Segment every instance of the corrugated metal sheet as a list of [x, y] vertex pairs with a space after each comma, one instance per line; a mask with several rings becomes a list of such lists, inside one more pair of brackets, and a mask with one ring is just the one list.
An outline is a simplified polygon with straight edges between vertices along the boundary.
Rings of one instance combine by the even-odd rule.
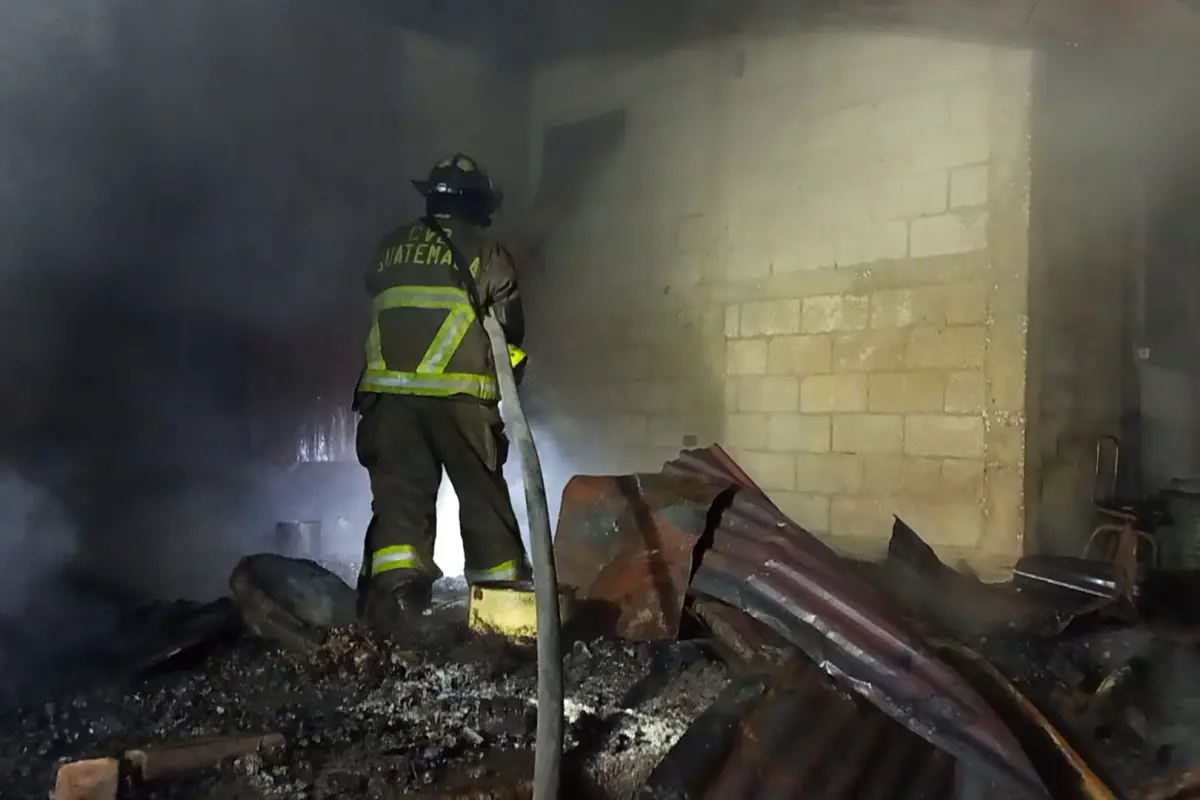
[[706, 531], [714, 507], [720, 507], [719, 496], [730, 491], [730, 483], [656, 474], [623, 476], [576, 476], [565, 486], [555, 537], [555, 560], [560, 582], [575, 587], [579, 599], [591, 605], [604, 606], [613, 618], [612, 626], [614, 634], [636, 640], [664, 639], [676, 636], [693, 570], [693, 552]]
[[766, 688], [747, 680], [737, 684], [715, 705], [712, 713], [684, 737], [649, 779], [644, 797], [702, 800], [774, 798], [816, 800], [949, 800], [957, 795], [960, 779], [954, 759], [890, 718], [870, 702], [841, 686], [805, 657], [796, 656], [777, 671]]
[[[1043, 716], [1007, 681], [969, 651], [950, 642], [928, 642], [903, 618], [896, 604], [861, 571], [783, 515], [719, 446], [685, 452], [656, 475], [575, 478], [564, 493], [555, 553], [565, 582], [582, 588], [581, 596], [617, 607], [624, 625], [651, 638], [675, 635], [675, 611], [688, 597], [693, 613], [706, 622], [728, 658], [748, 669], [723, 698], [697, 722], [658, 770], [659, 797], [698, 798], [770, 797], [951, 796], [955, 774], [997, 787], [1011, 797], [1112, 800], [1113, 794]], [[774, 669], [793, 647], [804, 653], [774, 675], [767, 695], [751, 675]]]
[[664, 467], [664, 474], [728, 482], [742, 487], [721, 516], [692, 581], [693, 592], [713, 597], [752, 615], [805, 652], [824, 672], [844, 678], [854, 689], [908, 729], [982, 773], [1026, 796], [1050, 798], [1050, 793], [1006, 724], [961, 675], [936, 656], [886, 599], [846, 569], [840, 556], [805, 530], [786, 518], [722, 449], [689, 450]]

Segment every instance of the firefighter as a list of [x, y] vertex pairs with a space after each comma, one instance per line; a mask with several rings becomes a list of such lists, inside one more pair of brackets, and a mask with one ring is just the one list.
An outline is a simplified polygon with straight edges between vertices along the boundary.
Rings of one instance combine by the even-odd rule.
[[499, 392], [490, 346], [479, 315], [492, 312], [506, 334], [513, 369], [523, 371], [524, 319], [513, 259], [504, 246], [486, 234], [503, 197], [477, 162], [461, 153], [437, 163], [426, 179], [412, 181], [427, 203], [425, 216], [390, 232], [379, 244], [365, 281], [373, 300], [371, 326], [366, 347], [367, 364], [356, 390], [356, 406], [360, 414], [356, 440], [358, 460], [369, 472], [373, 501], [359, 583], [360, 611], [371, 626], [393, 632], [429, 607], [433, 581], [442, 575], [433, 560], [437, 498], [443, 467], [458, 495], [467, 582], [529, 579], [531, 572], [502, 470], [509, 447], [498, 408]]

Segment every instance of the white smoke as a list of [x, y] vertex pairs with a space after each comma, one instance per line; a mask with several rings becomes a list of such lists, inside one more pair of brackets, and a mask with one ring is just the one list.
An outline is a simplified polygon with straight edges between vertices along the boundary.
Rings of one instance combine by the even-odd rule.
[[10, 470], [0, 470], [0, 563], [4, 564], [5, 574], [0, 583], [0, 615], [7, 617], [22, 617], [30, 603], [36, 600], [35, 589], [49, 579], [78, 552], [78, 541], [75, 529], [67, 512], [50, 493]]
[[[448, 576], [462, 576], [464, 569], [464, 561], [459, 514], [459, 499], [448, 478], [444, 474], [437, 501], [437, 534], [434, 557], [440, 569]], [[556, 527], [563, 487], [574, 473], [562, 450], [543, 426], [534, 425], [534, 436], [545, 482], [551, 529]], [[525, 545], [528, 551], [530, 538], [522, 465], [515, 441], [512, 441], [505, 473]]]

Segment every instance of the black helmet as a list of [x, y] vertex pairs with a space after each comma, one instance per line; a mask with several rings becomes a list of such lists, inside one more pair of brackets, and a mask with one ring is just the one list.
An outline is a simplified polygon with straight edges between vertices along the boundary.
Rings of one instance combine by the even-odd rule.
[[449, 213], [456, 216], [461, 216], [483, 224], [490, 223], [491, 216], [498, 211], [502, 203], [503, 195], [494, 185], [486, 172], [476, 160], [462, 153], [457, 153], [450, 157], [442, 160], [433, 167], [425, 180], [412, 180], [413, 185], [426, 198], [428, 213]]

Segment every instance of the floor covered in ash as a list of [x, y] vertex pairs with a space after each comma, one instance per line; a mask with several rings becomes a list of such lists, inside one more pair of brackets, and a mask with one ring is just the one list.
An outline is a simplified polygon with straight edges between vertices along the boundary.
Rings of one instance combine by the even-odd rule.
[[[536, 720], [536, 661], [533, 649], [473, 634], [465, 627], [461, 605], [443, 606], [419, 644], [382, 640], [355, 630], [336, 631], [314, 657], [294, 656], [248, 638], [208, 655], [199, 663], [122, 687], [110, 686], [40, 697], [0, 713], [0, 798], [46, 798], [53, 784], [54, 767], [63, 761], [117, 754], [131, 748], [215, 735], [281, 732], [288, 744], [275, 754], [238, 759], [193, 779], [140, 788], [138, 796], [150, 798], [498, 798], [519, 797], [531, 774]], [[564, 794], [582, 799], [630, 797], [670, 747], [727, 683], [726, 672], [695, 644], [670, 642], [650, 646], [610, 640], [574, 641], [565, 657], [567, 753], [564, 763]]]

